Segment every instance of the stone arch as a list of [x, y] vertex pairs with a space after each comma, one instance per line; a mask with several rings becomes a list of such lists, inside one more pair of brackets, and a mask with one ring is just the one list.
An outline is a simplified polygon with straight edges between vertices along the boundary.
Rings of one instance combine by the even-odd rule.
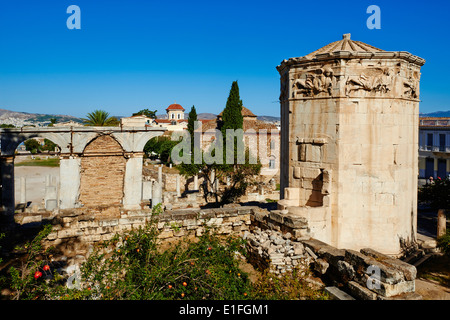
[[99, 135], [88, 143], [84, 149], [81, 156], [80, 185], [80, 190], [79, 201], [83, 206], [92, 207], [117, 207], [122, 205], [124, 194], [124, 181], [126, 165], [126, 160], [124, 156], [124, 150], [119, 142], [108, 134]]
[[29, 133], [15, 134], [10, 136], [9, 139], [2, 139], [2, 145], [1, 149], [2, 155], [14, 155], [15, 151], [20, 144], [25, 141], [37, 137], [44, 138], [50, 140], [54, 143], [59, 147], [61, 151], [68, 148], [69, 143], [62, 135], [45, 132], [32, 132], [34, 133]]

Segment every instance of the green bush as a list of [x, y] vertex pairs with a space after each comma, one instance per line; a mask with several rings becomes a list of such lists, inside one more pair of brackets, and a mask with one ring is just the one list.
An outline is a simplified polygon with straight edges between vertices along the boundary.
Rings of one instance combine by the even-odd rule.
[[246, 274], [239, 269], [237, 261], [234, 256], [236, 251], [243, 251], [242, 239], [230, 237], [222, 241], [215, 235], [209, 232], [204, 233], [197, 242], [188, 242], [180, 243], [167, 250], [160, 252], [157, 238], [158, 230], [150, 223], [145, 227], [115, 237], [97, 248], [82, 267], [82, 287], [80, 291], [74, 290], [66, 290], [64, 298], [75, 299], [73, 298], [126, 300], [143, 299], [147, 300], [156, 299], [160, 300], [169, 299], [244, 299], [249, 291], [250, 282]]
[[450, 256], [450, 230], [447, 230], [446, 234], [443, 236], [438, 238], [437, 241], [437, 245], [445, 254]]
[[12, 298], [17, 300], [21, 299], [28, 300], [42, 299], [47, 296], [49, 288], [53, 286], [56, 282], [60, 281], [61, 277], [57, 274], [54, 276], [49, 265], [49, 261], [48, 256], [50, 255], [51, 249], [43, 250], [41, 243], [44, 238], [52, 231], [52, 225], [46, 225], [31, 242], [26, 243], [22, 246], [16, 248], [16, 250], [25, 251], [25, 260], [21, 262], [21, 266], [11, 266], [9, 269], [10, 280], [6, 281], [13, 292]]
[[[323, 292], [310, 289], [297, 272], [278, 277], [266, 272], [254, 283], [250, 282], [249, 274], [243, 271], [241, 261], [237, 256], [246, 256], [245, 240], [237, 236], [220, 236], [208, 229], [195, 241], [186, 240], [170, 245], [167, 249], [161, 248], [156, 219], [143, 227], [116, 235], [110, 240], [96, 245], [85, 263], [82, 264], [79, 285], [71, 288], [67, 286], [68, 278], [56, 272], [56, 268], [49, 260], [50, 251], [42, 249], [41, 242], [51, 231], [51, 226], [46, 226], [33, 241], [25, 245], [22, 249], [26, 250], [27, 258], [20, 267], [10, 267], [9, 272], [9, 287], [13, 292], [11, 299], [42, 299], [73, 300], [78, 299], [89, 300], [93, 299], [114, 300], [175, 300], [179, 299], [192, 300], [211, 300], [276, 299], [325, 299]], [[159, 206], [152, 211], [155, 216], [162, 212]]]
[[423, 203], [430, 205], [431, 208], [436, 209], [450, 209], [450, 179], [446, 178], [445, 179], [437, 178], [433, 183], [427, 184], [419, 188], [418, 195], [418, 202]]

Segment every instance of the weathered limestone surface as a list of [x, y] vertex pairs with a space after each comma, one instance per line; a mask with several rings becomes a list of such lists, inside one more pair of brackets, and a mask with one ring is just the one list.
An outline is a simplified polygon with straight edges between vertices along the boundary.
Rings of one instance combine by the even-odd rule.
[[157, 227], [160, 231], [159, 238], [163, 240], [171, 240], [183, 237], [191, 237], [200, 236], [207, 228], [211, 228], [220, 234], [228, 234], [232, 233], [241, 234], [249, 230], [251, 222], [250, 216], [254, 209], [253, 207], [240, 207], [236, 208], [204, 209], [177, 210], [167, 211], [157, 216], [152, 215], [150, 210], [122, 210], [119, 216], [114, 217], [92, 208], [81, 208], [62, 210], [54, 216], [48, 213], [32, 215], [25, 213], [16, 216], [16, 222], [22, 225], [32, 224], [36, 226], [50, 222], [53, 226], [52, 231], [44, 242], [45, 247], [53, 246], [61, 251], [66, 256], [71, 257], [82, 255], [87, 256], [90, 246], [100, 241], [109, 240], [117, 233], [142, 227], [154, 219]]
[[[414, 266], [397, 259], [388, 256], [369, 248], [362, 249], [359, 251], [348, 249], [338, 249], [319, 240], [315, 239], [301, 241], [306, 248], [312, 250], [316, 256], [315, 261], [315, 270], [321, 273], [325, 276], [343, 285], [347, 290], [360, 299], [372, 300], [403, 295], [415, 292], [415, 280], [417, 271]], [[370, 288], [368, 283], [373, 284]]]
[[345, 35], [341, 41], [337, 41], [303, 57], [285, 60], [277, 67], [281, 81], [280, 95], [281, 107], [281, 151], [283, 155], [280, 169], [281, 199], [279, 209], [307, 219], [308, 235], [340, 248], [359, 249], [369, 247], [386, 254], [400, 254], [403, 244], [412, 244], [416, 239], [418, 148], [418, 126], [420, 69], [425, 61], [406, 52], [388, 52], [351, 39], [349, 35]]

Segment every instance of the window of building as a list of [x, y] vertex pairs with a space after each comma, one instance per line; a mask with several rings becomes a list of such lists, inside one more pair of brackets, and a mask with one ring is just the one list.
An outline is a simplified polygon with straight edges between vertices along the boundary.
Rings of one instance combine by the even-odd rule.
[[439, 134], [439, 151], [445, 151], [446, 141], [446, 134]]
[[270, 148], [271, 150], [275, 149], [275, 142], [276, 141], [272, 140], [270, 142]]
[[181, 114], [178, 114], [178, 115], [177, 119], [181, 119]]
[[171, 119], [175, 119], [175, 115], [172, 113], [171, 115]]
[[269, 169], [275, 169], [276, 161], [275, 159], [270, 159], [269, 162]]
[[433, 135], [432, 133], [428, 133], [427, 136], [427, 142], [426, 147], [427, 145], [427, 150], [431, 150], [433, 145]]

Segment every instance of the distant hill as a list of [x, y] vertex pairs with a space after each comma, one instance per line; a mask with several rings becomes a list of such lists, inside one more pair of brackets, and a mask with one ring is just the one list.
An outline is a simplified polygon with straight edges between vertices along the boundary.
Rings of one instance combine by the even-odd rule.
[[55, 118], [59, 122], [63, 122], [71, 120], [77, 122], [83, 122], [80, 118], [68, 115], [62, 115], [46, 114], [34, 113], [18, 112], [4, 109], [0, 109], [0, 120], [6, 120], [12, 118], [25, 121], [36, 122], [50, 122], [50, 118]]
[[448, 111], [438, 111], [430, 113], [421, 113], [420, 112], [419, 117], [450, 117], [450, 110]]
[[270, 116], [257, 116], [257, 120], [268, 122], [273, 122], [280, 121], [280, 117]]
[[198, 119], [207, 120], [212, 120], [217, 118], [217, 115], [212, 113], [201, 113], [197, 114], [197, 116]]

